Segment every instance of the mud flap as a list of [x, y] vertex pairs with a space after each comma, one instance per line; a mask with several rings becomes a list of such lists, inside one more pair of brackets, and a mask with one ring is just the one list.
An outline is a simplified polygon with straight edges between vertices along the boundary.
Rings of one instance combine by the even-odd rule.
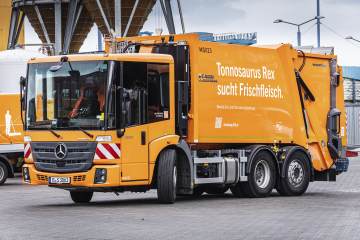
[[329, 169], [322, 171], [314, 171], [314, 181], [336, 181], [336, 177], [337, 173], [336, 168], [333, 164]]

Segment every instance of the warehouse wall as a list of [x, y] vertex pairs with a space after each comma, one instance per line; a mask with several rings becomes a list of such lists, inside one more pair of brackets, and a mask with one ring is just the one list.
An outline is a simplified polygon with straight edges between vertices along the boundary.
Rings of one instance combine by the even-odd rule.
[[[9, 30], [11, 15], [11, 8], [12, 10], [11, 4], [12, 0], [0, 0], [0, 51], [3, 51], [7, 49], [7, 45]], [[24, 26], [19, 37], [18, 43], [24, 43]]]
[[348, 147], [352, 148], [356, 148], [360, 147], [360, 67], [348, 66], [342, 67], [343, 71], [344, 87], [345, 111], [346, 124], [347, 134], [347, 139]]

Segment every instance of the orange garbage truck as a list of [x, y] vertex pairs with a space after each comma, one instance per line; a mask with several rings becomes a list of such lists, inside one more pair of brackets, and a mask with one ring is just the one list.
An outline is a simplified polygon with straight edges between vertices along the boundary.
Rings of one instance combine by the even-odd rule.
[[90, 202], [94, 192], [113, 192], [117, 194], [125, 191], [140, 192], [157, 189], [159, 203], [174, 203], [178, 195], [222, 194], [230, 189], [235, 197], [267, 197], [275, 188], [282, 196], [299, 196], [305, 193], [311, 181], [335, 181], [338, 174], [348, 171], [348, 160], [344, 156], [346, 149], [346, 135], [344, 111], [343, 83], [341, 69], [337, 64], [337, 56], [306, 53], [297, 50], [289, 44], [258, 46], [243, 46], [201, 41], [196, 33], [166, 36], [149, 36], [107, 39], [106, 54], [68, 55], [29, 59], [27, 76], [20, 81], [25, 93], [21, 100], [24, 106], [25, 164], [23, 168], [23, 182], [27, 185], [45, 185], [70, 191], [71, 199], [77, 203]]

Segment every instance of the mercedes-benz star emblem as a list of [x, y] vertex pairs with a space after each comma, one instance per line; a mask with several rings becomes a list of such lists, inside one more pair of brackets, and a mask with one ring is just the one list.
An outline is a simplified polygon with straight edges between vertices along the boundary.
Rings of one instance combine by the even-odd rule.
[[62, 159], [65, 158], [67, 151], [66, 145], [62, 143], [59, 143], [55, 148], [55, 155], [58, 159]]

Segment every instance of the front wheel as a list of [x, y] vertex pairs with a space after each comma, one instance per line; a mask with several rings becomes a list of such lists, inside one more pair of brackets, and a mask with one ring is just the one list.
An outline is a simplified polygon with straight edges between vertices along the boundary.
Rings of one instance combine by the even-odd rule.
[[274, 161], [272, 157], [269, 153], [264, 151], [259, 151], [254, 158], [251, 163], [249, 176], [247, 182], [241, 182], [241, 188], [243, 192], [247, 197], [256, 198], [261, 198], [268, 197], [271, 193], [274, 188], [276, 176], [276, 170]]
[[177, 168], [176, 161], [177, 163], [176, 151], [172, 149], [166, 149], [160, 153], [158, 171], [157, 191], [158, 199], [159, 203], [164, 204], [172, 204], [176, 201], [177, 178]]
[[70, 195], [72, 199], [75, 203], [89, 203], [91, 200], [93, 196], [93, 192], [84, 192], [74, 191], [70, 191]]
[[279, 186], [277, 189], [278, 193], [283, 196], [300, 196], [304, 194], [308, 187], [310, 180], [310, 165], [305, 154], [299, 151], [297, 151], [292, 154], [287, 162], [285, 169], [285, 178], [281, 178]]
[[4, 184], [8, 176], [8, 172], [7, 168], [4, 163], [0, 162], [0, 186]]

